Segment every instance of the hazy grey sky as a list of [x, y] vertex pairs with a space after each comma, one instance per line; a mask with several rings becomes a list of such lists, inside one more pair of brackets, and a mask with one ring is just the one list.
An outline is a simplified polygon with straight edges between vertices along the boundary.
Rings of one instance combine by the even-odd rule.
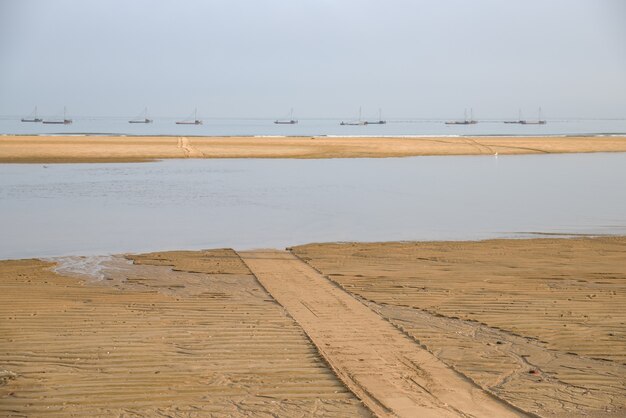
[[356, 114], [359, 105], [371, 113], [381, 106], [388, 117], [448, 117], [462, 115], [464, 107], [473, 107], [480, 118], [516, 116], [518, 107], [533, 111], [541, 104], [548, 117], [626, 117], [626, 0], [271, 0], [175, 1], [139, 0], [0, 0], [0, 114], [17, 115], [29, 112], [36, 103], [43, 114], [57, 113], [66, 104], [74, 115], [136, 115], [146, 104], [154, 115], [185, 116], [196, 106], [203, 116], [283, 117], [294, 106], [298, 116], [342, 117]]

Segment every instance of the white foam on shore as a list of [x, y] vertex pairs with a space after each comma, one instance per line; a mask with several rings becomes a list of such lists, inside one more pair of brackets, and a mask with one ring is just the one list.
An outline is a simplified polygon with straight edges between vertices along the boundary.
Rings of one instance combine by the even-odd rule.
[[92, 256], [68, 256], [47, 258], [44, 260], [56, 263], [53, 271], [62, 275], [84, 277], [95, 279], [99, 281], [105, 279], [105, 270], [116, 269], [121, 269], [120, 262], [124, 264], [132, 264], [132, 262], [121, 257], [108, 255], [96, 255]]

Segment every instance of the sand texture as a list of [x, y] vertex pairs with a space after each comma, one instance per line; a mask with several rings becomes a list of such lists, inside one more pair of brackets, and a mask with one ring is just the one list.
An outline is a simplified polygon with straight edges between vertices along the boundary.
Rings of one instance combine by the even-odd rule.
[[80, 136], [22, 136], [2, 135], [0, 139], [0, 163], [51, 163], [74, 162], [137, 162], [173, 158], [326, 158], [397, 157], [427, 155], [486, 155], [601, 152], [626, 152], [626, 137], [472, 137], [450, 138], [434, 137], [430, 138], [320, 137], [190, 137]]
[[369, 412], [334, 375], [301, 329], [264, 290], [232, 250], [217, 250], [205, 252], [148, 254], [136, 257], [138, 265], [128, 265], [124, 259], [113, 260], [103, 281], [60, 276], [51, 271], [52, 263], [34, 260], [0, 261], [0, 416], [122, 416], [126, 417], [153, 416], [225, 417], [238, 416], [371, 416]]
[[440, 359], [497, 396], [526, 411], [543, 416], [624, 416], [626, 412], [626, 256], [626, 238], [601, 238], [517, 240], [497, 240], [478, 242], [453, 242], [345, 244], [316, 244], [292, 248], [293, 252], [412, 337]]
[[[58, 263], [36, 260], [0, 260], [0, 416], [350, 416], [463, 416], [624, 417], [626, 408], [626, 237], [405, 243], [317, 244], [295, 247], [290, 252], [273, 250], [238, 252], [232, 250], [180, 251], [129, 256], [57, 259]], [[92, 272], [88, 278], [78, 271]]]
[[517, 417], [525, 416], [458, 374], [366, 306], [329, 281], [312, 268], [287, 252], [265, 250], [240, 253], [244, 261], [263, 285], [303, 328], [335, 371], [353, 392], [379, 417], [421, 417], [425, 418], [448, 417]]

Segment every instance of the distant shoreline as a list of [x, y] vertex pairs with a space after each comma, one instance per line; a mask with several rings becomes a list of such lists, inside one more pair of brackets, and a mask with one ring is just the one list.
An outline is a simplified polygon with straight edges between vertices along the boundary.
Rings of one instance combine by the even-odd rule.
[[0, 163], [47, 163], [144, 162], [165, 159], [196, 158], [285, 158], [308, 159], [343, 158], [372, 158], [459, 155], [504, 155], [607, 152], [626, 152], [626, 135], [600, 134], [596, 135], [488, 136], [304, 136], [150, 136], [91, 134], [60, 134], [56, 135], [0, 135]]

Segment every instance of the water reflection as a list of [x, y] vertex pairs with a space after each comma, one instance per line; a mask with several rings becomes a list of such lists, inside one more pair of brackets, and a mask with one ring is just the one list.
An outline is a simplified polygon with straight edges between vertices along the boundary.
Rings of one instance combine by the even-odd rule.
[[578, 154], [572, 155], [476, 157], [422, 157], [383, 159], [299, 160], [175, 160], [138, 164], [79, 164], [43, 165], [0, 165], [0, 258], [13, 258], [84, 254], [101, 254], [171, 249], [280, 247], [315, 241], [342, 241], [483, 239], [493, 237], [518, 236], [528, 232], [557, 233], [625, 234], [626, 230], [626, 154]]

